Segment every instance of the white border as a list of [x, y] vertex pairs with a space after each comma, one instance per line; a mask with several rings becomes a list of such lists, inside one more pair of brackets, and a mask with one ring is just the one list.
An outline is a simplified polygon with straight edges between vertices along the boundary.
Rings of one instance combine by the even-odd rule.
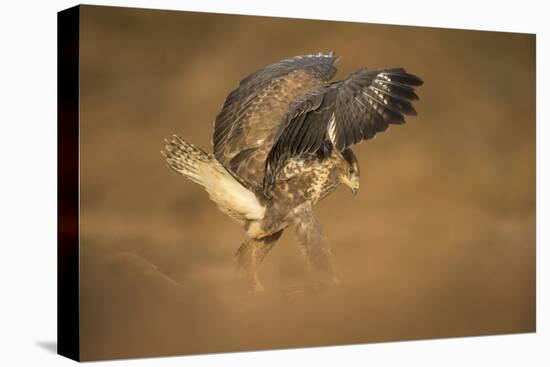
[[[44, 342], [56, 341], [55, 263], [56, 259], [56, 11], [75, 5], [74, 1], [50, 1], [20, 2], [12, 1], [3, 5], [1, 13], [1, 106], [0, 161], [1, 173], [0, 205], [1, 219], [0, 244], [1, 248], [0, 307], [0, 364], [5, 366], [68, 365], [74, 363], [43, 348]], [[548, 155], [549, 127], [548, 110], [543, 101], [548, 101], [549, 36], [547, 14], [543, 1], [486, 2], [463, 0], [450, 3], [401, 0], [367, 2], [346, 0], [328, 2], [314, 1], [142, 1], [98, 1], [93, 4], [306, 18], [361, 21], [365, 22], [537, 33], [537, 310], [537, 333], [524, 335], [466, 338], [279, 351], [131, 360], [135, 366], [203, 366], [311, 365], [400, 365], [443, 366], [486, 365], [491, 366], [548, 365], [550, 353], [545, 353], [548, 337], [548, 253], [542, 245], [549, 241], [548, 226], [542, 226], [548, 206]], [[96, 363], [101, 366], [126, 365], [129, 361]]]

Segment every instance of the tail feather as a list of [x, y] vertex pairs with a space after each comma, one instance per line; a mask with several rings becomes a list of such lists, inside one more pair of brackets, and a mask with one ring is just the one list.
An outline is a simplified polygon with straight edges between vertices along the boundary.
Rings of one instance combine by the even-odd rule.
[[195, 146], [174, 135], [171, 140], [166, 140], [165, 150], [161, 152], [166, 158], [168, 166], [173, 170], [204, 187], [212, 200], [216, 203], [221, 210], [232, 217], [239, 220], [260, 220], [264, 216], [265, 208], [260, 203], [254, 193], [246, 188], [225, 169], [217, 160], [213, 154], [209, 154]]

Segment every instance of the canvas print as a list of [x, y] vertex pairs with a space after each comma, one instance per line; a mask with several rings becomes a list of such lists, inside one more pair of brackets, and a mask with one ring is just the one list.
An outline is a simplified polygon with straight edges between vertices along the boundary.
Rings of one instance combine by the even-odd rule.
[[535, 332], [535, 35], [177, 11], [91, 6], [79, 6], [59, 13], [59, 351], [78, 361], [244, 351], [530, 332]]

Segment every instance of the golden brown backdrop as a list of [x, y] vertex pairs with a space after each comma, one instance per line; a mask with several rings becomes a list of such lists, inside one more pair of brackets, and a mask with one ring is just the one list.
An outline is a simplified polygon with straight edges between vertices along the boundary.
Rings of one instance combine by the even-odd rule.
[[[81, 352], [84, 360], [326, 345], [534, 331], [535, 327], [535, 39], [533, 35], [257, 17], [83, 6], [81, 16]], [[265, 261], [261, 274], [269, 291], [262, 294], [248, 294], [236, 271], [233, 255], [243, 237], [243, 229], [216, 209], [199, 186], [168, 170], [160, 153], [164, 138], [176, 133], [209, 151], [212, 122], [228, 92], [249, 72], [288, 56], [334, 50], [342, 56], [336, 80], [359, 68], [401, 66], [425, 79], [417, 106], [419, 116], [354, 148], [362, 167], [362, 188], [356, 198], [342, 187], [316, 208], [332, 247], [342, 286], [318, 293], [292, 293], [293, 286], [314, 283], [289, 229]]]

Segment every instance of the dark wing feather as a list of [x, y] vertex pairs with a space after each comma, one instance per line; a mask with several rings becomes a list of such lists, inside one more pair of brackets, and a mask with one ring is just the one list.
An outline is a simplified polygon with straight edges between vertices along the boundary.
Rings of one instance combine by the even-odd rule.
[[338, 58], [334, 53], [330, 53], [292, 57], [260, 69], [242, 80], [238, 88], [230, 93], [215, 120], [212, 140], [215, 156], [224, 166], [248, 181], [261, 186], [263, 182], [265, 160], [272, 147], [277, 129], [290, 104], [310, 90], [325, 84], [337, 72], [334, 64]]
[[405, 122], [404, 115], [417, 115], [411, 101], [419, 99], [413, 87], [423, 85], [422, 80], [400, 68], [389, 68], [369, 71], [365, 69], [359, 70], [341, 81], [317, 88], [307, 93], [295, 102], [284, 117], [276, 136], [276, 140], [267, 158], [264, 185], [264, 189], [268, 192], [275, 179], [277, 173], [289, 158], [305, 153], [316, 153], [321, 147], [324, 141], [329, 141], [339, 152], [361, 141], [374, 137], [376, 133], [386, 130], [390, 124], [401, 124]]

